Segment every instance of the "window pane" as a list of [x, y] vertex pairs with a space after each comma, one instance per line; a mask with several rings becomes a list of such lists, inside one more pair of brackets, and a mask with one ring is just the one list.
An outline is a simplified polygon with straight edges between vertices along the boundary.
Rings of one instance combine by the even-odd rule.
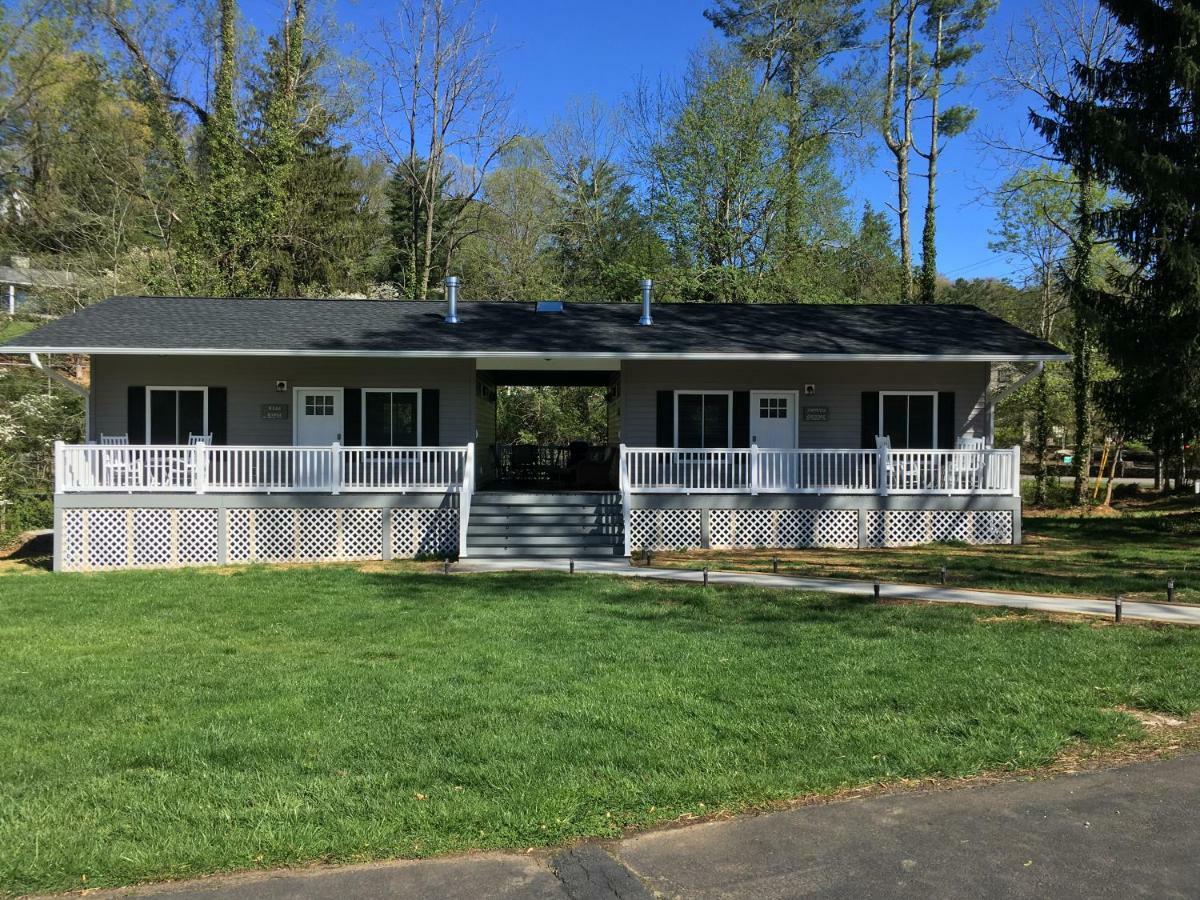
[[178, 444], [186, 445], [191, 434], [204, 435], [204, 392], [199, 390], [187, 390], [178, 392], [179, 416]]
[[392, 443], [396, 446], [417, 446], [419, 442], [417, 427], [417, 405], [418, 401], [416, 392], [399, 392], [391, 394], [392, 426]]
[[681, 394], [677, 395], [678, 409], [678, 427], [677, 446], [688, 448], [703, 447], [703, 395], [697, 394]]
[[175, 391], [151, 390], [150, 396], [149, 444], [174, 444], [178, 442], [176, 429], [177, 415], [177, 395]]
[[390, 394], [385, 392], [369, 392], [364, 392], [365, 404], [365, 444], [369, 446], [391, 446], [391, 415]]
[[891, 445], [894, 449], [906, 449], [908, 445], [908, 403], [909, 399], [907, 395], [886, 395], [882, 398], [883, 426], [883, 435], [890, 437]]
[[703, 443], [699, 446], [713, 448], [725, 448], [729, 446], [729, 396], [721, 394], [704, 395]]
[[929, 449], [935, 447], [935, 439], [933, 423], [934, 415], [934, 397], [926, 395], [913, 395], [909, 399], [908, 447], [919, 449]]

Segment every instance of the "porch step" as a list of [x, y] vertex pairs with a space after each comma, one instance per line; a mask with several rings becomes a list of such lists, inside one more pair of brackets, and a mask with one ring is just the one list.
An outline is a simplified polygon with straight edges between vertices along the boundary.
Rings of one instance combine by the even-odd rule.
[[612, 491], [582, 492], [529, 492], [485, 490], [474, 492], [474, 500], [479, 502], [521, 506], [541, 504], [550, 505], [594, 505], [604, 503], [620, 505], [620, 493]]
[[467, 531], [467, 545], [470, 556], [482, 558], [494, 557], [595, 558], [619, 556], [623, 553], [623, 515], [619, 494], [612, 492], [583, 492], [561, 493], [517, 491], [512, 492], [487, 491], [474, 494]]

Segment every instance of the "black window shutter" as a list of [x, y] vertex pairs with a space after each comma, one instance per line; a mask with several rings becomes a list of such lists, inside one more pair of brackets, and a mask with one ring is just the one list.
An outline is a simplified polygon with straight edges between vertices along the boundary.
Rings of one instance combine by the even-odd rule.
[[[341, 443], [345, 446], [360, 446], [362, 437], [362, 391], [358, 388], [343, 388], [343, 433]], [[295, 415], [299, 415], [298, 409]]]
[[656, 447], [673, 447], [675, 442], [674, 429], [674, 392], [669, 390], [661, 390], [657, 392], [656, 411]]
[[937, 396], [937, 418], [938, 422], [937, 447], [943, 449], [953, 449], [956, 443], [957, 429], [955, 406], [955, 392], [939, 392]]
[[440, 446], [440, 389], [423, 389], [421, 399], [421, 442], [423, 446]]
[[129, 386], [127, 390], [127, 430], [130, 443], [135, 444], [146, 444], [146, 386]]
[[208, 430], [212, 436], [213, 445], [224, 445], [228, 443], [227, 424], [227, 388], [209, 386], [208, 391]]
[[750, 447], [750, 391], [735, 391], [733, 395], [732, 412], [732, 446], [736, 448]]
[[863, 391], [862, 395], [861, 412], [861, 447], [865, 449], [874, 449], [876, 445], [875, 439], [879, 429], [879, 415], [880, 395], [879, 391]]

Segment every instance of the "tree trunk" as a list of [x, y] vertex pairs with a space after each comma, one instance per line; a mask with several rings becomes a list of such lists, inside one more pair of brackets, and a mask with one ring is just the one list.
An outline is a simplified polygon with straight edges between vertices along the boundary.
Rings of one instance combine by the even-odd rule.
[[1048, 471], [1046, 458], [1050, 435], [1049, 394], [1047, 373], [1044, 368], [1039, 374], [1036, 383], [1035, 395], [1036, 399], [1034, 432], [1035, 466], [1034, 470], [1035, 486], [1033, 501], [1035, 506], [1045, 505], [1047, 501]]
[[904, 81], [902, 90], [899, 133], [896, 132], [897, 60], [899, 41], [897, 34], [897, 24], [900, 18], [900, 0], [891, 0], [888, 11], [887, 66], [884, 106], [884, 141], [896, 161], [898, 227], [902, 268], [901, 277], [901, 302], [911, 302], [913, 298], [912, 255], [909, 221], [909, 159], [912, 142], [912, 96], [914, 87], [912, 69], [914, 50], [913, 32], [916, 9], [915, 0], [905, 0], [904, 65]]
[[919, 302], [930, 304], [935, 301], [937, 271], [936, 250], [936, 188], [939, 130], [939, 109], [941, 78], [943, 31], [944, 15], [938, 14], [932, 70], [933, 78], [930, 90], [930, 142], [927, 160], [927, 198], [924, 216], [920, 293]]
[[1089, 305], [1094, 234], [1090, 169], [1086, 165], [1080, 168], [1077, 202], [1078, 235], [1076, 240], [1074, 274], [1070, 282], [1070, 302], [1074, 318], [1073, 355], [1074, 446], [1075, 450], [1072, 466], [1073, 484], [1072, 501], [1074, 505], [1081, 505], [1085, 499], [1091, 456], [1091, 433], [1092, 425], [1090, 392], [1092, 376], [1092, 355]]
[[1111, 507], [1112, 498], [1114, 487], [1117, 468], [1123, 451], [1124, 441], [1124, 435], [1118, 437], [1115, 449], [1113, 454], [1111, 467], [1107, 481], [1104, 503], [1104, 507]]
[[903, 108], [903, 136], [900, 149], [901, 157], [898, 161], [901, 251], [903, 269], [902, 293], [904, 302], [913, 302], [914, 296], [912, 254], [909, 221], [909, 201], [908, 190], [910, 149], [912, 145], [912, 125], [914, 38], [913, 32], [916, 9], [916, 2], [910, 2], [907, 14], [905, 36], [906, 69]]

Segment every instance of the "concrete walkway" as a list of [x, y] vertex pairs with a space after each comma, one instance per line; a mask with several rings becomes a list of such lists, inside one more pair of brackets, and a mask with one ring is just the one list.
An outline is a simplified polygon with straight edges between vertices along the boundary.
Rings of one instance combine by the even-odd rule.
[[[1113, 618], [1114, 602], [1106, 600], [894, 583], [880, 583], [880, 598], [1009, 607], [1063, 613], [1070, 613]], [[710, 584], [735, 585], [866, 596], [872, 595], [874, 582], [868, 581], [787, 576], [761, 573], [709, 571]], [[703, 578], [701, 570], [655, 567], [633, 566], [623, 559], [582, 559], [575, 562], [575, 571], [697, 583]], [[1190, 605], [1127, 601], [1122, 604], [1124, 617], [1176, 624], [1200, 625], [1200, 606]], [[540, 559], [469, 559], [454, 565], [454, 571], [493, 572], [537, 569], [567, 572], [569, 564], [566, 560]]]
[[491, 854], [435, 860], [258, 873], [122, 891], [96, 892], [92, 897], [154, 896], [169, 900], [332, 900], [336, 898], [507, 898], [511, 900], [650, 900], [654, 897], [741, 900], [781, 898], [961, 897], [1064, 898], [1195, 897], [1200, 878], [1200, 835], [1195, 812], [1200, 803], [1200, 754], [1039, 781], [1015, 781], [947, 790], [898, 793], [656, 831], [613, 842], [584, 844], [552, 854]]

